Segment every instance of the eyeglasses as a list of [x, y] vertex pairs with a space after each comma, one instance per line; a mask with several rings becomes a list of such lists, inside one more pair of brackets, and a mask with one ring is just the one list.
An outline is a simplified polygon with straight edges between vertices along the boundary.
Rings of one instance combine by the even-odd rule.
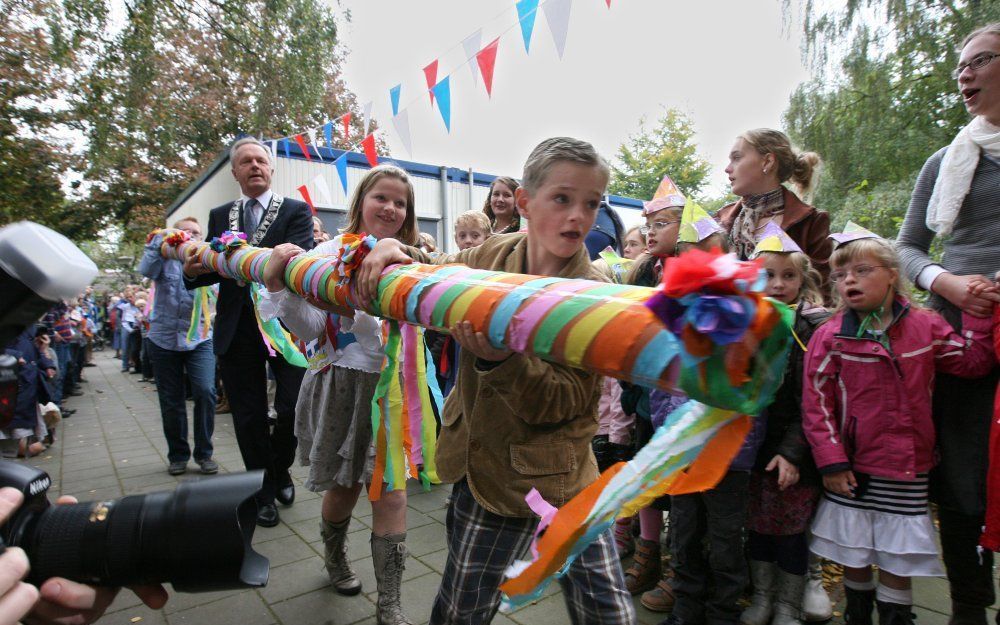
[[849, 273], [859, 279], [863, 279], [872, 274], [873, 271], [878, 268], [886, 268], [882, 266], [862, 264], [854, 267], [848, 270], [841, 270], [832, 272], [829, 277], [832, 282], [836, 283], [842, 281]]
[[992, 53], [985, 53], [977, 56], [967, 63], [959, 64], [952, 72], [952, 78], [957, 80], [960, 74], [967, 68], [974, 70], [979, 70], [991, 63], [993, 59], [997, 58], [1000, 54]]
[[639, 232], [644, 236], [655, 230], [656, 231], [662, 230], [671, 225], [680, 223], [681, 220], [672, 220], [670, 221], [657, 221], [648, 226], [643, 226], [639, 228]]

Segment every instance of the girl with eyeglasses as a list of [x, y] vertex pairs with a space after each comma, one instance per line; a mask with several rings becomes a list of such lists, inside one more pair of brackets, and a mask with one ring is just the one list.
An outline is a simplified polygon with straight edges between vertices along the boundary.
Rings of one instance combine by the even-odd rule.
[[[831, 256], [831, 277], [839, 301], [838, 312], [812, 335], [805, 358], [802, 404], [803, 428], [823, 481], [824, 493], [813, 522], [810, 548], [815, 554], [843, 565], [846, 600], [845, 620], [852, 625], [869, 625], [876, 605], [880, 624], [912, 625], [911, 576], [938, 576], [943, 574], [928, 499], [928, 474], [936, 461], [936, 436], [931, 411], [933, 385], [938, 372], [965, 377], [980, 377], [994, 367], [989, 320], [964, 314], [960, 335], [938, 313], [910, 304], [897, 253], [888, 241], [851, 223], [844, 233], [831, 235], [838, 245]], [[879, 569], [878, 584], [873, 577], [873, 565]]]
[[[677, 192], [644, 203], [643, 212], [646, 222], [638, 231], [646, 240], [646, 250], [638, 256], [625, 280], [628, 284], [652, 287], [659, 283], [664, 259], [675, 255], [677, 240], [685, 198]], [[625, 572], [626, 588], [632, 595], [656, 591], [662, 576], [660, 538], [663, 528], [663, 511], [669, 510], [669, 496], [663, 496], [639, 512], [640, 535], [636, 541], [633, 562]], [[634, 436], [634, 450], [641, 449], [650, 439], [654, 430], [649, 389], [621, 382], [623, 388], [621, 402], [625, 415], [635, 415]], [[626, 528], [620, 525], [616, 527], [616, 538], [622, 553], [632, 550], [631, 539]], [[665, 595], [667, 611], [673, 605], [672, 594]], [[664, 611], [653, 606], [654, 611]]]

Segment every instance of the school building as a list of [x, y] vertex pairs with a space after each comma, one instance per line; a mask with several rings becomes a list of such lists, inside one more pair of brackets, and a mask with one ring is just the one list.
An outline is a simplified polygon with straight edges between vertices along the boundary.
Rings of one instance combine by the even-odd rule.
[[[499, 175], [512, 175], [517, 178], [521, 172], [489, 174], [440, 165], [434, 165], [381, 157], [379, 162], [390, 162], [407, 171], [414, 186], [419, 229], [434, 236], [439, 248], [449, 252], [458, 251], [452, 235], [455, 216], [468, 210], [482, 210], [491, 182]], [[279, 147], [272, 179], [272, 190], [281, 196], [301, 200], [299, 186], [306, 185], [311, 199], [328, 232], [335, 234], [345, 223], [350, 194], [370, 167], [363, 153], [349, 152], [347, 158], [347, 194], [343, 188], [334, 161], [345, 152], [320, 146], [318, 158], [310, 145], [310, 160], [294, 142], [288, 142], [288, 150]], [[209, 210], [237, 199], [241, 191], [231, 173], [228, 148], [170, 205], [166, 212], [165, 223], [169, 225], [180, 217], [195, 216], [203, 225], [207, 225]], [[608, 203], [619, 215], [627, 228], [642, 221], [641, 210], [642, 202], [635, 199], [611, 195], [606, 198]]]

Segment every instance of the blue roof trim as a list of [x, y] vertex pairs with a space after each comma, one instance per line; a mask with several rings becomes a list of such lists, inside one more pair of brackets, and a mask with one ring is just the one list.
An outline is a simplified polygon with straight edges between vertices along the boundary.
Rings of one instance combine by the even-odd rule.
[[644, 203], [640, 200], [624, 196], [612, 195], [608, 195], [608, 200], [610, 204], [619, 207], [623, 207], [641, 210]]
[[[398, 166], [412, 175], [423, 177], [440, 179], [441, 167], [422, 163], [387, 157], [379, 156], [379, 163], [390, 163]], [[363, 153], [330, 148], [322, 146], [310, 146], [310, 148], [318, 147], [320, 156], [325, 164], [330, 164], [346, 152], [348, 166], [357, 168], [368, 169], [369, 165], [367, 158]], [[286, 157], [284, 145], [278, 144], [278, 156], [291, 159], [307, 160], [297, 142], [287, 141], [288, 152]], [[447, 173], [449, 180], [462, 183], [468, 183], [469, 176], [468, 171], [448, 166]], [[473, 172], [474, 183], [478, 186], [488, 186], [498, 176], [479, 172]], [[311, 150], [309, 159], [316, 160]]]

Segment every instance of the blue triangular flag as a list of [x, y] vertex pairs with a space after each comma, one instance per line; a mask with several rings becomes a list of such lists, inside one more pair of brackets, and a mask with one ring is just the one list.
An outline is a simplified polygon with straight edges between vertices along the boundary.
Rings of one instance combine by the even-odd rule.
[[449, 133], [450, 131], [450, 90], [449, 77], [445, 77], [431, 89], [437, 101], [438, 108]]
[[394, 116], [398, 115], [400, 94], [401, 90], [401, 84], [398, 84], [390, 89], [390, 95], [392, 107], [393, 115]]
[[333, 127], [333, 122], [328, 122], [323, 126], [326, 142], [328, 148], [333, 148], [333, 141], [332, 137]]
[[286, 159], [290, 158], [290, 154], [289, 141], [287, 138], [281, 140], [283, 147]]
[[347, 177], [347, 159], [348, 153], [344, 152], [340, 157], [335, 160], [335, 164], [340, 178], [345, 195], [347, 195], [348, 184]]
[[539, 0], [519, 0], [516, 4], [521, 30], [526, 52], [529, 52], [531, 38], [537, 12]]

